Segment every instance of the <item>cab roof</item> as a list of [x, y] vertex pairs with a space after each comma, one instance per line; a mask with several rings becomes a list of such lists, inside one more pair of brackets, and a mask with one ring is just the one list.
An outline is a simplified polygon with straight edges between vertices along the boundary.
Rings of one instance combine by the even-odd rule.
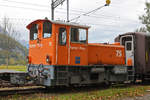
[[77, 24], [77, 23], [66, 22], [62, 21], [57, 21], [44, 19], [42, 20], [43, 19], [39, 19], [37, 20], [36, 20], [32, 22], [28, 25], [27, 24], [27, 29], [30, 29], [32, 25], [37, 23], [40, 22], [48, 21], [52, 23], [53, 24], [58, 24], [62, 25], [73, 26], [83, 28], [90, 28], [90, 26]]

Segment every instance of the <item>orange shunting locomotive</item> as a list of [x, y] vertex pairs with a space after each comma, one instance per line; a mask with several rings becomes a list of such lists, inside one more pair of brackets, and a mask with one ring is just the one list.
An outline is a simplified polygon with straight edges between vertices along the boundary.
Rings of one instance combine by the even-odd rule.
[[111, 82], [123, 82], [128, 80], [132, 80], [132, 78], [129, 78], [128, 72], [128, 68], [132, 68], [132, 64], [131, 63], [130, 67], [126, 64], [125, 55], [125, 47], [119, 43], [111, 44], [88, 43], [88, 32], [89, 26], [81, 25], [73, 23], [45, 20], [47, 19], [43, 20], [37, 20], [31, 23], [27, 26], [30, 32], [29, 51], [28, 60], [29, 64], [28, 65], [28, 71], [31, 77], [35, 78], [37, 83], [41, 85], [48, 86], [60, 86], [79, 85], [98, 84], [102, 82], [110, 83]]

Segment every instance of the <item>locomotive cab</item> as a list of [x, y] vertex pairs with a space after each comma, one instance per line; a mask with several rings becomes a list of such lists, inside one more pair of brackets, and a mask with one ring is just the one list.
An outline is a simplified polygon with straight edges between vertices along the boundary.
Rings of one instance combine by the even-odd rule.
[[36, 20], [27, 26], [27, 27], [30, 31], [29, 51], [29, 60], [30, 64], [34, 64], [53, 65], [88, 65], [88, 41], [88, 26], [84, 26], [76, 24], [72, 24], [68, 23], [55, 21], [43, 20]]

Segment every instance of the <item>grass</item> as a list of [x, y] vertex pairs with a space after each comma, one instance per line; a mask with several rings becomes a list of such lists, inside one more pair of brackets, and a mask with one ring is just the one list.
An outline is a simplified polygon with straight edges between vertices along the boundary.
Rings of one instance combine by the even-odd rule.
[[18, 71], [24, 71], [25, 73], [26, 69], [26, 66], [23, 66], [18, 65], [14, 66], [7, 66], [9, 67], [5, 66], [0, 66], [0, 70], [3, 69], [13, 70]]
[[76, 90], [68, 90], [67, 92], [63, 93], [61, 89], [60, 91], [62, 92], [58, 93], [39, 93], [26, 96], [21, 95], [17, 95], [17, 94], [12, 96], [4, 97], [6, 98], [1, 98], [1, 100], [9, 100], [7, 99], [14, 100], [115, 100], [127, 97], [144, 96], [144, 95], [146, 92], [146, 90], [150, 90], [150, 86], [133, 86], [131, 87], [121, 87], [113, 88], [103, 89], [99, 89], [87, 91], [81, 91], [78, 89], [79, 90], [74, 89]]

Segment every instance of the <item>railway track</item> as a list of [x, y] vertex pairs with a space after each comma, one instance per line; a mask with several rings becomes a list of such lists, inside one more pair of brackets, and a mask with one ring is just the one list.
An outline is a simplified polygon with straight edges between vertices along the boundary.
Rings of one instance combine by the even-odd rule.
[[94, 86], [84, 86], [78, 87], [80, 86], [70, 87], [58, 87], [50, 88], [46, 88], [42, 86], [31, 86], [15, 87], [0, 88], [0, 97], [3, 97], [13, 95], [17, 95], [15, 94], [20, 95], [25, 95], [37, 93], [46, 93], [55, 94], [66, 93], [70, 92], [68, 93], [74, 92], [85, 91], [83, 92], [87, 91], [91, 91], [99, 89], [105, 89], [109, 88], [109, 87], [101, 85], [94, 85], [96, 86], [92, 85]]
[[15, 94], [20, 95], [25, 95], [37, 93], [45, 93], [58, 94], [63, 93], [80, 92], [78, 91], [82, 92], [80, 91], [84, 92], [97, 90], [101, 89], [104, 90], [102, 89], [107, 89], [111, 87], [115, 88], [122, 87], [128, 87], [136, 85], [136, 86], [143, 85], [149, 85], [147, 84], [135, 83], [137, 84], [113, 84], [110, 86], [102, 84], [98, 85], [87, 86], [83, 86], [79, 87], [80, 86], [70, 87], [60, 87], [50, 88], [46, 88], [42, 86], [25, 86], [13, 87], [15, 86], [11, 87], [8, 87], [0, 88], [0, 97], [4, 96], [17, 95]]
[[14, 85], [13, 85], [8, 81], [0, 79], [0, 88], [9, 87], [14, 87]]
[[46, 91], [45, 90], [45, 88], [41, 86], [28, 86], [24, 87], [19, 87], [5, 88], [0, 88], [0, 96], [6, 96], [18, 94], [21, 95], [26, 94], [39, 93]]

